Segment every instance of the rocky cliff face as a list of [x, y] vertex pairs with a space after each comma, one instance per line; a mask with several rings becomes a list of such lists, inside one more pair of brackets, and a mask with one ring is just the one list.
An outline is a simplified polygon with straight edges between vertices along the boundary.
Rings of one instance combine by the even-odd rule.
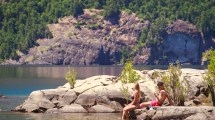
[[177, 60], [178, 60], [182, 63], [189, 63], [193, 64], [200, 63], [202, 50], [203, 50], [203, 43], [202, 41], [200, 32], [198, 32], [197, 28], [193, 25], [187, 22], [185, 22], [181, 20], [176, 20], [173, 24], [169, 25], [166, 29], [166, 33], [163, 38], [164, 41], [163, 46], [163, 54], [166, 58], [168, 62], [169, 63], [173, 63]]
[[[107, 21], [100, 15], [102, 11], [100, 10], [90, 9], [92, 10], [85, 10], [83, 14], [75, 18], [71, 16], [69, 16], [59, 19], [59, 23], [47, 25], [49, 28], [53, 35], [53, 38], [47, 39], [41, 39], [37, 40], [38, 46], [29, 49], [29, 52], [26, 54], [21, 54], [19, 51], [20, 59], [17, 61], [8, 60], [3, 64], [54, 64], [59, 65], [63, 64], [82, 65], [87, 65], [96, 64], [103, 65], [120, 64], [120, 61], [127, 57], [132, 53], [136, 45], [142, 29], [145, 27], [150, 27], [150, 22], [146, 21], [142, 21], [134, 14], [129, 14], [125, 12], [122, 12], [118, 21], [119, 22], [111, 21]], [[177, 20], [166, 28], [166, 32], [163, 36], [162, 50], [155, 47], [143, 47], [136, 51], [132, 59], [134, 64], [166, 64], [174, 62], [178, 60], [183, 63], [191, 63], [193, 64], [200, 63], [202, 50], [201, 46], [203, 46], [201, 36], [196, 27], [190, 23], [179, 20]]]
[[70, 16], [59, 19], [59, 23], [47, 25], [49, 28], [53, 35], [53, 38], [47, 39], [41, 39], [37, 41], [38, 46], [34, 47], [30, 49], [28, 55], [22, 55], [18, 62], [18, 63], [23, 64], [59, 64], [88, 65], [95, 64], [104, 65], [115, 64], [119, 64], [120, 60], [122, 57], [120, 51], [126, 47], [133, 48], [135, 45], [143, 27], [147, 26], [147, 23], [145, 24], [138, 19], [135, 14], [130, 14], [122, 12], [119, 20], [117, 24], [110, 21], [106, 21], [101, 15], [101, 10], [85, 10], [84, 14], [79, 16], [76, 18]]

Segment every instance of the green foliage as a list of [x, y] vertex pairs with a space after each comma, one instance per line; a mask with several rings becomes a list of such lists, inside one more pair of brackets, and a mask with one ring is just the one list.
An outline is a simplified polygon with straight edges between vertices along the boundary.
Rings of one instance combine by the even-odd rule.
[[125, 66], [120, 76], [120, 81], [121, 79], [122, 83], [134, 83], [140, 79], [140, 77], [137, 72], [133, 70], [133, 66], [131, 61], [127, 61], [125, 64]]
[[97, 23], [89, 25], [86, 27], [89, 29], [95, 30], [100, 29], [103, 27], [99, 24], [95, 24]]
[[[10, 58], [17, 59], [18, 57], [16, 54], [16, 50], [18, 50], [25, 53], [29, 47], [36, 45], [36, 44], [35, 40], [39, 38], [48, 38], [52, 37], [51, 33], [49, 32], [47, 28], [47, 24], [50, 23], [57, 22], [58, 18], [61, 17], [68, 15], [75, 15], [79, 13], [80, 13], [80, 5], [76, 2], [72, 2], [75, 0], [57, 0], [53, 1], [49, 0], [40, 0], [36, 1], [22, 0], [18, 1], [13, 0], [15, 1], [9, 1], [0, 5], [0, 59], [3, 59], [2, 60]], [[77, 7], [71, 7], [75, 5]]]
[[213, 58], [215, 55], [215, 54], [214, 50], [211, 49], [206, 51], [203, 53], [203, 61], [202, 59], [203, 62], [208, 61], [210, 61], [212, 57]]
[[71, 13], [73, 16], [77, 16], [83, 13], [83, 5], [81, 1], [79, 0], [73, 0], [72, 9], [71, 8]]
[[65, 78], [69, 83], [72, 89], [73, 87], [74, 89], [74, 86], [76, 82], [76, 77], [77, 73], [75, 69], [74, 68], [71, 72], [70, 67], [68, 67], [68, 72], [66, 73], [66, 77]]
[[168, 73], [166, 72], [162, 74], [162, 78], [161, 78], [164, 83], [168, 85], [167, 88], [167, 92], [168, 90], [173, 97], [174, 106], [175, 105], [180, 105], [178, 106], [184, 105], [185, 97], [186, 96], [188, 91], [187, 88], [188, 87], [190, 86], [187, 81], [186, 79], [180, 80], [181, 74], [182, 74], [181, 69], [181, 67], [178, 61], [176, 66], [175, 66], [172, 64], [170, 64], [168, 69]]
[[123, 93], [126, 99], [126, 102], [128, 105], [129, 99], [130, 92], [129, 94], [128, 86], [125, 87], [122, 83], [122, 87], [121, 90]]
[[210, 50], [206, 53], [204, 53], [204, 56], [211, 61], [209, 62], [208, 67], [208, 71], [206, 75], [205, 79], [208, 85], [210, 93], [211, 93], [211, 97], [213, 104], [214, 107], [215, 105], [215, 92], [214, 94], [215, 88], [215, 50]]
[[156, 71], [155, 70], [152, 74], [151, 79], [155, 79], [159, 77], [160, 77], [160, 72]]
[[129, 58], [132, 56], [130, 50], [131, 52], [131, 49], [127, 47], [123, 47], [119, 50], [121, 54], [121, 59], [120, 63], [123, 64], [127, 61], [125, 60]]
[[106, 19], [115, 18], [119, 18], [120, 10], [119, 5], [118, 7], [117, 1], [111, 0], [107, 0], [107, 4], [104, 8], [104, 18]]
[[[36, 0], [38, 1], [30, 0], [4, 0], [7, 2], [0, 2], [0, 60], [11, 58], [17, 59], [16, 50], [18, 50], [25, 53], [29, 47], [36, 45], [35, 40], [39, 38], [48, 38], [52, 37], [51, 33], [48, 31], [47, 26], [48, 23], [53, 23], [57, 22], [60, 17], [71, 15], [76, 16], [83, 13], [84, 8], [104, 8], [104, 17], [107, 19], [118, 18], [120, 14], [120, 10], [124, 10], [130, 13], [132, 12], [138, 14], [141, 18], [145, 20], [149, 20], [151, 24], [149, 29], [146, 31], [143, 30], [139, 39], [138, 44], [136, 48], [133, 52], [134, 54], [139, 47], [148, 46], [154, 46], [158, 48], [161, 41], [161, 34], [166, 25], [171, 22], [175, 19], [180, 19], [188, 21], [198, 26], [199, 29], [204, 33], [208, 33], [214, 36], [215, 32], [215, 0], [185, 0], [187, 1], [177, 0], [172, 1], [170, 0], [105, 0]], [[80, 24], [77, 24], [76, 27], [80, 29]], [[123, 61], [129, 57], [125, 57]]]

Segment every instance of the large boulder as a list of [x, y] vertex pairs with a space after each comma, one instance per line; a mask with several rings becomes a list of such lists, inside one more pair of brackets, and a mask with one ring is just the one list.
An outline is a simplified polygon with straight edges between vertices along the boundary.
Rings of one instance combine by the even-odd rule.
[[153, 120], [165, 120], [169, 119], [174, 120], [195, 120], [203, 120], [207, 119], [209, 120], [213, 120], [215, 115], [215, 107], [210, 107], [206, 106], [202, 107], [172, 107], [174, 106], [170, 107], [169, 106], [167, 107], [160, 107], [148, 110], [142, 109], [144, 110], [136, 110], [137, 114], [138, 112], [137, 118], [140, 120], [152, 119]]
[[8, 98], [2, 94], [0, 94], [0, 98]]
[[91, 111], [89, 112], [103, 113], [111, 113], [115, 112], [115, 110], [111, 108], [107, 107], [103, 105], [94, 105], [96, 106], [92, 106], [89, 110]]
[[33, 92], [32, 92], [28, 98], [22, 105], [15, 108], [15, 111], [30, 112], [45, 112], [47, 109], [52, 108], [55, 106], [49, 99], [45, 98], [43, 92], [39, 91], [35, 91]]
[[75, 101], [76, 104], [84, 105], [85, 106], [89, 106], [87, 105], [91, 106], [96, 104], [96, 97], [97, 97], [95, 93], [96, 92], [91, 91], [87, 91], [79, 95], [77, 99]]
[[[201, 95], [201, 96], [205, 95], [203, 96], [208, 96], [209, 93], [208, 88], [208, 87], [205, 80], [204, 81], [204, 76], [206, 72], [205, 70], [201, 70], [193, 69], [183, 68], [182, 71], [182, 76], [187, 82], [189, 86], [188, 89], [188, 98], [190, 99], [194, 99], [199, 96]], [[199, 97], [200, 99], [204, 97]]]
[[59, 103], [59, 104], [64, 105], [69, 105], [74, 102], [77, 98], [77, 96], [75, 92], [73, 90], [69, 89], [64, 95], [61, 95], [63, 96], [58, 99]]
[[70, 104], [72, 105], [67, 105], [63, 107], [60, 109], [59, 110], [60, 112], [67, 113], [86, 113], [87, 112], [81, 105], [77, 104]]
[[88, 78], [83, 81], [78, 81], [75, 85], [74, 91], [79, 94], [80, 94], [92, 88], [94, 88], [100, 86], [106, 86], [113, 83], [112, 78], [113, 80], [114, 76], [102, 75], [100, 76], [95, 76]]

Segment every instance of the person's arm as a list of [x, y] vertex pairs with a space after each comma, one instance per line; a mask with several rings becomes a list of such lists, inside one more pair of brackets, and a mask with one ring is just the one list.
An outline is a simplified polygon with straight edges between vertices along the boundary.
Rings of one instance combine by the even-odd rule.
[[138, 92], [136, 90], [134, 94], [134, 99], [132, 101], [129, 105], [134, 105], [138, 100]]
[[154, 95], [159, 102], [159, 98], [157, 94], [155, 92]]

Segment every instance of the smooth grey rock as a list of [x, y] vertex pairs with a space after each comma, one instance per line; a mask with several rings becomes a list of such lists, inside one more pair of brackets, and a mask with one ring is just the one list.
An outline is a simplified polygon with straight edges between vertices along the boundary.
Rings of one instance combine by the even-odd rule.
[[149, 109], [147, 112], [146, 110], [142, 110], [140, 115], [139, 111], [141, 110], [136, 110], [136, 114], [138, 112], [137, 119], [138, 117], [138, 120], [144, 119], [143, 120], [147, 119], [160, 120], [170, 120], [168, 119], [176, 120], [180, 119], [185, 120], [183, 119], [190, 120], [202, 120], [209, 119], [209, 120], [213, 118], [214, 116], [213, 112], [215, 111], [215, 107], [206, 106], [198, 107], [186, 107], [172, 106], [169, 106], [165, 107], [157, 107], [151, 114]]
[[86, 113], [87, 112], [81, 105], [77, 104], [70, 104], [72, 105], [67, 105], [60, 109], [58, 110], [64, 113]]
[[96, 96], [95, 92], [93, 92], [89, 91], [90, 92], [86, 91], [88, 92], [85, 92], [79, 95], [77, 99], [76, 99], [74, 103], [82, 105], [90, 105], [91, 106], [96, 104]]
[[45, 112], [47, 109], [52, 108], [55, 106], [52, 102], [44, 97], [44, 93], [40, 91], [35, 91], [33, 92], [32, 92], [28, 98], [22, 105], [15, 108], [15, 111], [33, 112]]
[[207, 120], [208, 119], [206, 115], [203, 113], [197, 113], [195, 114], [190, 116], [185, 119], [186, 120]]
[[52, 109], [48, 109], [45, 113], [53, 113], [51, 114], [61, 113], [61, 111], [57, 108], [50, 108]]
[[102, 113], [111, 113], [115, 112], [115, 110], [111, 108], [107, 107], [103, 105], [94, 105], [96, 106], [92, 106], [89, 111], [91, 112]]
[[1, 94], [0, 93], [0, 98], [5, 98], [3, 99], [7, 98], [7, 97]]
[[74, 101], [77, 97], [76, 93], [72, 90], [70, 89], [63, 95], [61, 95], [63, 96], [59, 98], [59, 104], [64, 105], [68, 105], [72, 103], [73, 101], [74, 103]]
[[42, 94], [43, 92], [43, 97], [45, 97], [47, 99], [51, 100], [55, 98], [56, 96], [57, 98], [60, 97], [65, 94], [65, 92], [69, 90], [70, 89], [64, 88], [58, 88], [56, 89], [49, 89], [41, 90]]

